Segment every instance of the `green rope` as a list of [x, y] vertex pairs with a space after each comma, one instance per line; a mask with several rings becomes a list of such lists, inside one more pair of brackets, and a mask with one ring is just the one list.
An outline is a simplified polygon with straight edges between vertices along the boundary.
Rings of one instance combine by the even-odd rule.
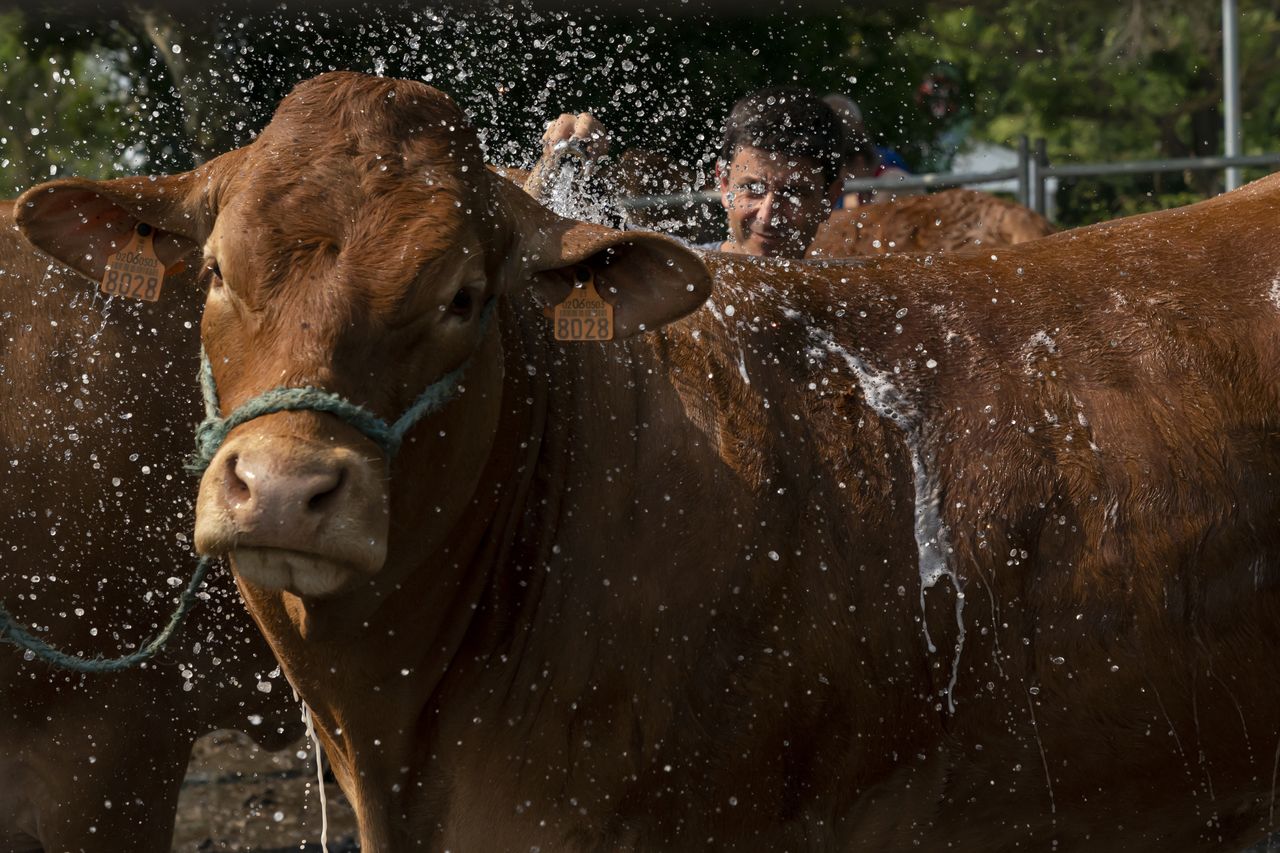
[[[389, 461], [397, 454], [405, 434], [419, 419], [440, 409], [455, 396], [467, 364], [464, 364], [427, 388], [414, 403], [395, 423], [391, 424], [362, 407], [334, 393], [311, 387], [281, 387], [270, 390], [251, 399], [224, 418], [215, 414], [209, 416], [196, 427], [196, 451], [188, 460], [185, 467], [191, 474], [202, 475], [231, 431], [247, 421], [270, 414], [286, 411], [316, 411], [333, 415], [348, 423], [378, 445]], [[212, 372], [204, 368], [209, 359], [202, 353], [202, 375]]]
[[[409, 408], [392, 424], [363, 407], [335, 393], [312, 387], [278, 387], [253, 397], [225, 417], [221, 417], [219, 398], [209, 359], [202, 349], [199, 377], [206, 407], [206, 417], [196, 428], [196, 450], [186, 463], [186, 470], [195, 475], [202, 475], [231, 431], [247, 421], [270, 414], [286, 411], [315, 411], [331, 414], [349, 424], [379, 446], [388, 461], [396, 456], [406, 434], [420, 419], [441, 409], [457, 395], [462, 377], [470, 363], [470, 359], [426, 388]], [[492, 298], [481, 312], [480, 323], [482, 337], [492, 317], [495, 302]]]
[[137, 651], [121, 657], [108, 659], [76, 657], [56, 649], [18, 625], [4, 608], [0, 605], [0, 641], [11, 643], [27, 650], [30, 654], [56, 666], [84, 673], [99, 673], [120, 671], [134, 666], [154, 656], [167, 642], [178, 629], [189, 611], [198, 599], [198, 592], [213, 561], [212, 557], [202, 557], [198, 562], [197, 568], [165, 628]]

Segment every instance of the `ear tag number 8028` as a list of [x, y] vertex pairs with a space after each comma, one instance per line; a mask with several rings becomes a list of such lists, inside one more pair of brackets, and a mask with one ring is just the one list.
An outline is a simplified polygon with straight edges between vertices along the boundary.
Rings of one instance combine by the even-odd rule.
[[159, 300], [165, 269], [153, 249], [154, 229], [146, 223], [138, 223], [129, 241], [124, 248], [108, 257], [99, 290], [105, 294], [149, 301]]
[[574, 272], [575, 283], [567, 298], [555, 307], [553, 316], [555, 339], [561, 341], [608, 341], [613, 339], [613, 306], [602, 298], [596, 290], [593, 274], [587, 266], [578, 266]]

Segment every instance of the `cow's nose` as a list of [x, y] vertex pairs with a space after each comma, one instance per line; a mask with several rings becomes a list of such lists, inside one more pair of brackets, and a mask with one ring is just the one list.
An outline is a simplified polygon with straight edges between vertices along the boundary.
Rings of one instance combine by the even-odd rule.
[[282, 466], [276, 455], [257, 449], [247, 449], [228, 456], [223, 464], [223, 485], [227, 507], [242, 529], [279, 530], [312, 526], [322, 521], [332, 507], [341, 503], [343, 488], [349, 480], [345, 458], [334, 454], [313, 456], [303, 465]]
[[385, 458], [360, 446], [336, 439], [317, 441], [290, 435], [253, 431], [250, 425], [223, 445], [202, 479], [196, 508], [195, 545], [199, 553], [213, 555], [233, 554], [248, 548], [273, 552], [281, 559], [307, 555], [310, 560], [368, 574], [378, 571], [385, 560], [389, 517], [389, 499]]

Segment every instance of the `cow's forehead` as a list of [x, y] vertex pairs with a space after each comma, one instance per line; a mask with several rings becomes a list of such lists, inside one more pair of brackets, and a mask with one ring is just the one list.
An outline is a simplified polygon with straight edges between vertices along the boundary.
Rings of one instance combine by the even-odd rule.
[[319, 75], [300, 84], [281, 101], [261, 137], [265, 139], [277, 134], [302, 134], [316, 141], [372, 147], [417, 138], [467, 146], [475, 153], [476, 137], [461, 111], [447, 94], [415, 81], [374, 77], [343, 72]]
[[465, 228], [468, 214], [475, 214], [474, 192], [461, 169], [411, 156], [352, 154], [330, 148], [319, 150], [293, 146], [259, 151], [249, 170], [253, 175], [225, 199], [226, 212], [261, 236], [271, 235], [293, 243], [321, 242], [337, 250], [371, 240], [386, 244], [419, 232], [437, 232], [442, 240]]
[[282, 273], [297, 266], [300, 253], [317, 252], [374, 258], [399, 255], [410, 267], [449, 253], [460, 240], [486, 229], [490, 201], [483, 197], [486, 176], [474, 133], [450, 98], [429, 87], [409, 81], [336, 74], [307, 81], [282, 101], [269, 125], [250, 148], [225, 202], [239, 234], [252, 233], [254, 238], [239, 245]]

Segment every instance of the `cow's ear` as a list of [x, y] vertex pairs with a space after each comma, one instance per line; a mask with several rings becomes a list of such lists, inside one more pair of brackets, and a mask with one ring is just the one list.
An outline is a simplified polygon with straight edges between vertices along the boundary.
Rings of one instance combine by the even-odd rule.
[[104, 276], [106, 259], [125, 246], [138, 223], [145, 223], [155, 228], [154, 249], [167, 269], [183, 261], [193, 263], [208, 225], [200, 201], [204, 181], [196, 171], [177, 175], [157, 177], [135, 177], [103, 181], [70, 178], [40, 184], [23, 193], [14, 205], [15, 220], [28, 240], [43, 251], [96, 282]]
[[615, 336], [626, 337], [670, 323], [697, 310], [711, 294], [711, 277], [700, 255], [676, 239], [653, 233], [620, 231], [556, 216], [510, 184], [499, 190], [510, 217], [509, 222], [517, 230], [516, 275], [531, 283], [550, 306], [565, 301], [572, 289], [579, 266], [591, 268], [599, 294], [613, 305]]

